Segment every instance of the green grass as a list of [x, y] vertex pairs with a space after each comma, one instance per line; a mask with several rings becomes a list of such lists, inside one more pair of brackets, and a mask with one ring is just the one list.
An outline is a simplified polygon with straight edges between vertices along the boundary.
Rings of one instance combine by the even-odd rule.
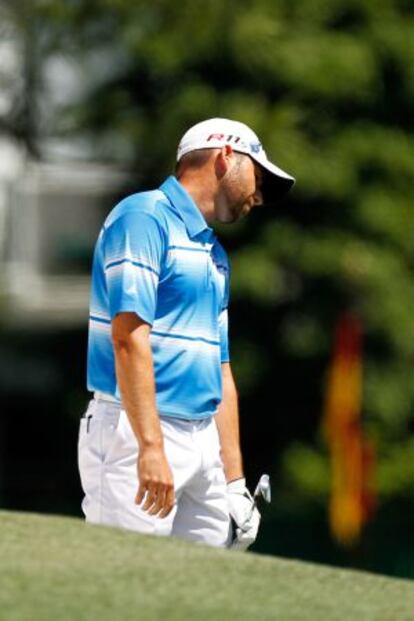
[[5, 512], [0, 512], [0, 621], [187, 621], [267, 621], [414, 621], [414, 583], [374, 575], [270, 557], [212, 549], [171, 539], [159, 539], [102, 527], [89, 526], [76, 519]]

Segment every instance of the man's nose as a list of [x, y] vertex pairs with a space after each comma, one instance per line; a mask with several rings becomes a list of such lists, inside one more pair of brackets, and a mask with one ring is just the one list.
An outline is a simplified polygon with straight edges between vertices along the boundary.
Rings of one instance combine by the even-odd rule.
[[253, 196], [254, 202], [254, 206], [258, 206], [263, 204], [263, 194], [261, 190], [260, 189], [256, 189], [254, 194]]

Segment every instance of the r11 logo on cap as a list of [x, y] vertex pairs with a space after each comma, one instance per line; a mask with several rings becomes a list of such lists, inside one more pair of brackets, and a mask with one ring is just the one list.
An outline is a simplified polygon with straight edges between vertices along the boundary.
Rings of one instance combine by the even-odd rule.
[[220, 133], [213, 133], [215, 134], [211, 134], [207, 139], [207, 143], [211, 140], [218, 140], [220, 141], [225, 140], [226, 142], [230, 142], [237, 143], [240, 141], [240, 137], [232, 135], [228, 135]]

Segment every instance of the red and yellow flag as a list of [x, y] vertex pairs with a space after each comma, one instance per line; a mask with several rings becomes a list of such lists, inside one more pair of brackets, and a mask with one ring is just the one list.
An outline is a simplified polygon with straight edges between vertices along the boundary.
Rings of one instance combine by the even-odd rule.
[[357, 542], [364, 524], [372, 512], [374, 504], [372, 485], [372, 473], [374, 457], [373, 447], [364, 436], [361, 423], [362, 379], [361, 326], [357, 317], [347, 314], [342, 316], [338, 322], [336, 329], [333, 357], [328, 378], [324, 427], [327, 441], [329, 446], [331, 462], [331, 475], [330, 524], [332, 533], [339, 543], [351, 546]]

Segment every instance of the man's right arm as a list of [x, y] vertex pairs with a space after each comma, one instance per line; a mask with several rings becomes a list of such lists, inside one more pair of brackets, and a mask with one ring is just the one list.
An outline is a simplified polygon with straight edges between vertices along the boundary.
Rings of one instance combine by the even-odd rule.
[[174, 490], [172, 473], [165, 455], [162, 431], [158, 414], [156, 409], [155, 384], [152, 355], [149, 338], [150, 325], [131, 312], [121, 312], [116, 315], [112, 322], [112, 340], [114, 349], [116, 373], [123, 404], [139, 446], [138, 467], [139, 486], [135, 503], [140, 504], [146, 497], [142, 508], [150, 514], [164, 517], [170, 513], [174, 505]]

